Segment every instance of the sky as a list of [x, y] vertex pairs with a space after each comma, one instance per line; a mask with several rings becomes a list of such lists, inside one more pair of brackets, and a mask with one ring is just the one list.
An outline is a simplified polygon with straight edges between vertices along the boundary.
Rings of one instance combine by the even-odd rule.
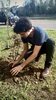
[[[10, 2], [10, 6], [12, 6], [16, 4], [16, 5], [23, 6], [23, 5], [25, 1], [26, 0], [10, 0], [11, 4]], [[3, 1], [3, 2], [5, 6], [8, 5], [7, 0], [1, 0], [0, 1], [0, 8], [1, 6], [1, 1]]]
[[14, 4], [15, 6], [15, 3], [19, 5], [20, 6], [22, 6], [25, 0], [11, 0], [11, 5], [13, 5]]
[[[13, 2], [16, 2], [20, 5], [18, 6], [22, 6], [24, 3], [26, 1], [28, 2], [32, 0], [12, 0], [11, 0], [11, 4], [13, 4]], [[42, 0], [43, 2], [47, 0]], [[39, 3], [39, 0], [35, 0], [38, 1]]]
[[[16, 5], [23, 6], [24, 2], [27, 1], [31, 1], [29, 0], [10, 0], [11, 4], [10, 2], [10, 6], [12, 6], [16, 4]], [[1, 1], [3, 1], [5, 6], [8, 5], [7, 0], [0, 0], [0, 9], [1, 7]], [[38, 1], [40, 0], [36, 0]], [[46, 0], [42, 0], [44, 1]]]

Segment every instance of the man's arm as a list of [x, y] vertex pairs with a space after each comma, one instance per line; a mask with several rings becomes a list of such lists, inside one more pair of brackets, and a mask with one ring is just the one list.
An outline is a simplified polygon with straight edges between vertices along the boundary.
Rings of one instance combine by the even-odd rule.
[[30, 56], [30, 57], [27, 58], [22, 64], [15, 67], [10, 70], [10, 71], [12, 75], [16, 75], [28, 64], [32, 61], [33, 61], [34, 58], [36, 58], [40, 50], [41, 46], [35, 46], [33, 52]]
[[23, 68], [32, 61], [36, 58], [40, 50], [41, 46], [39, 46], [35, 45], [33, 52], [21, 65]]

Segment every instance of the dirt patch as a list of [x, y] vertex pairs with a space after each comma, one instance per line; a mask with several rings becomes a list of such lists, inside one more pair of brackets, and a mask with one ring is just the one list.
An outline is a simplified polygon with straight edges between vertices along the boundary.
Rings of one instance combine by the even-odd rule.
[[[35, 82], [38, 78], [37, 72], [38, 74], [43, 70], [40, 68], [36, 68], [31, 65], [27, 66], [26, 68], [22, 70], [23, 71], [19, 73], [16, 77], [11, 75], [10, 71], [12, 67], [12, 65], [8, 66], [9, 65], [9, 61], [5, 61], [3, 60], [4, 59], [0, 60], [0, 80], [4, 80], [3, 81], [11, 78], [12, 80], [14, 77], [18, 79], [18, 82], [20, 77], [21, 81], [22, 81], [22, 80]], [[15, 81], [15, 80], [14, 79], [14, 81]]]
[[[14, 54], [15, 53], [16, 55], [17, 50], [13, 53], [13, 50], [12, 49], [8, 49], [11, 50], [11, 54], [9, 54], [9, 57], [5, 59], [6, 58], [2, 59], [1, 57], [0, 62], [0, 81], [4, 82], [2, 83], [2, 84], [2, 88], [3, 86], [6, 87], [9, 83], [9, 89], [7, 90], [10, 90], [10, 91], [9, 94], [12, 90], [15, 91], [18, 91], [19, 88], [20, 94], [19, 93], [17, 94], [22, 96], [23, 94], [23, 98], [26, 94], [28, 98], [31, 98], [28, 100], [37, 100], [38, 97], [38, 100], [51, 100], [56, 99], [55, 92], [56, 94], [56, 87], [55, 83], [56, 85], [55, 81], [55, 77], [54, 79], [52, 78], [54, 76], [52, 72], [52, 77], [51, 74], [50, 73], [50, 77], [48, 77], [45, 81], [44, 79], [41, 83], [39, 80], [39, 76], [42, 71], [42, 68], [40, 68], [36, 65], [33, 63], [30, 64], [19, 73], [16, 77], [11, 75], [10, 70], [11, 70], [11, 66], [13, 65], [8, 66], [9, 62], [10, 61], [15, 58], [13, 57], [16, 56]], [[13, 86], [13, 88], [11, 90], [10, 89], [10, 86]], [[42, 62], [40, 62], [39, 65], [40, 67], [40, 63], [42, 66]], [[16, 87], [15, 90], [14, 90], [14, 86], [15, 87]], [[22, 99], [20, 100], [26, 100], [24, 99], [26, 98]], [[6, 85], [4, 85], [3, 84], [5, 84], [6, 81]], [[18, 48], [13, 48], [16, 49], [17, 49]], [[12, 94], [13, 96], [15, 95], [13, 94]], [[20, 99], [15, 99], [18, 100]], [[20, 56], [20, 53], [19, 54]], [[1, 90], [2, 92], [2, 89]]]

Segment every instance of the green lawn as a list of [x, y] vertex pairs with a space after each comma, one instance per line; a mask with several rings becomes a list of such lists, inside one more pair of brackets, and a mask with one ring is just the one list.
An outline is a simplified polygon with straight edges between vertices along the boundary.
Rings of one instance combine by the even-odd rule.
[[[55, 49], [54, 57], [53, 59], [52, 66], [49, 76], [45, 79], [47, 80], [39, 81], [39, 74], [41, 73], [37, 72], [32, 72], [31, 74], [29, 70], [28, 72], [28, 68], [23, 71], [24, 72], [20, 74], [17, 78], [18, 81], [16, 82], [18, 83], [14, 82], [13, 77], [10, 77], [9, 72], [8, 64], [7, 60], [10, 59], [8, 60], [14, 59], [14, 55], [15, 57], [18, 53], [19, 55], [22, 50], [22, 43], [18, 44], [18, 48], [16, 45], [14, 48], [14, 39], [12, 38], [14, 33], [13, 34], [12, 28], [9, 28], [9, 36], [8, 36], [7, 32], [7, 28], [5, 27], [1, 27], [0, 30], [0, 100], [56, 100], [56, 46]], [[42, 56], [42, 57], [38, 63], [39, 64], [35, 63], [31, 63], [31, 65], [35, 67], [35, 68], [39, 68], [39, 67], [43, 68], [44, 64], [44, 62], [45, 56]], [[49, 37], [53, 38], [53, 39], [56, 43], [56, 30], [46, 30], [48, 33]], [[10, 36], [10, 38], [8, 37]]]

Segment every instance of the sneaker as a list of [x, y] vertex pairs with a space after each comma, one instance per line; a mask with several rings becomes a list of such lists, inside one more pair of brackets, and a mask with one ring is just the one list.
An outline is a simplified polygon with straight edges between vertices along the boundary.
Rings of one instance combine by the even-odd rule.
[[49, 74], [49, 68], [45, 68], [42, 73], [42, 75], [43, 77], [47, 77]]
[[45, 79], [49, 74], [49, 68], [44, 69], [40, 74], [39, 79], [41, 82], [44, 78], [45, 81]]

